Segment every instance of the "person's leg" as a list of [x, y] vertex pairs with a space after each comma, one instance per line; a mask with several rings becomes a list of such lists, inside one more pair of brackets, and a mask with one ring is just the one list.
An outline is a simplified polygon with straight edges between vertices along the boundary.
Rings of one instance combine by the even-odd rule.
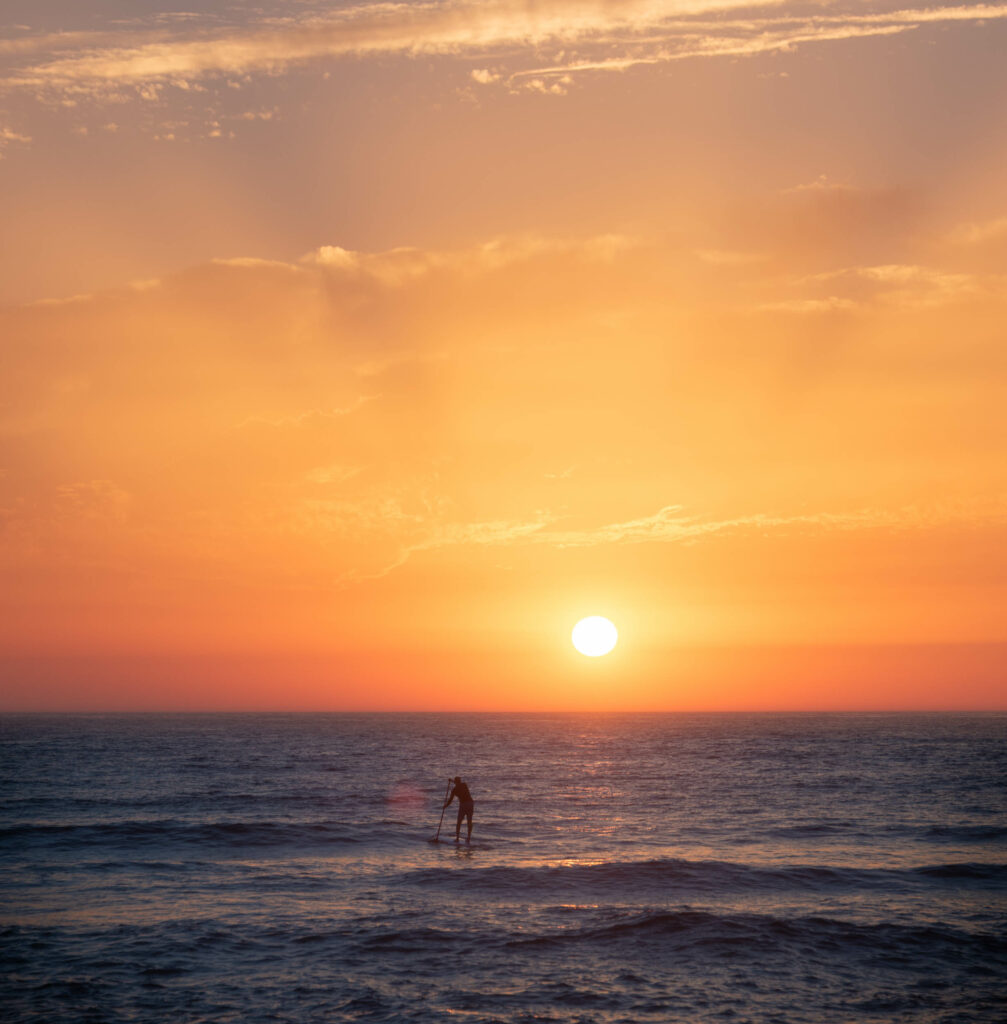
[[456, 842], [460, 837], [460, 830], [464, 815], [464, 809], [460, 802], [459, 806], [456, 824]]
[[470, 842], [472, 833], [473, 821], [473, 810], [474, 808], [471, 804], [467, 809], [466, 813], [467, 821], [467, 838]]

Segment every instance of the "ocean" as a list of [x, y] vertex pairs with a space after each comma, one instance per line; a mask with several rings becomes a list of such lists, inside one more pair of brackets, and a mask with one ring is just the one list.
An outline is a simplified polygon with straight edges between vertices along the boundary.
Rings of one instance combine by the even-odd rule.
[[[0, 1018], [18, 1022], [476, 1022], [809, 1022], [998, 1022], [1007, 1021], [1007, 714], [316, 714], [10, 715], [0, 717]], [[432, 844], [449, 776], [466, 779], [475, 800], [473, 842], [454, 844], [454, 804]]]

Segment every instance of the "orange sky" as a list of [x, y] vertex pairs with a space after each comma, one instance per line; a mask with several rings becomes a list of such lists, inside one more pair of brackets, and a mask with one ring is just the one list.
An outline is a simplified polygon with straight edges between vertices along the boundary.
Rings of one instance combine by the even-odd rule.
[[[12, 2], [0, 31], [0, 709], [214, 708], [698, 709], [1007, 708], [1007, 471], [1004, 405], [1007, 307], [1007, 6], [635, 0], [334, 5], [274, 0], [252, 14], [218, 4]], [[615, 653], [587, 660], [569, 646], [570, 627], [585, 614], [608, 614], [621, 630]]]

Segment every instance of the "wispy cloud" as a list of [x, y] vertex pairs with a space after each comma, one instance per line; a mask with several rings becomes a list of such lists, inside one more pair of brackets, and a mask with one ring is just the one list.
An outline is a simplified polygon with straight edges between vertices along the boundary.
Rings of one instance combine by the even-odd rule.
[[[900, 33], [930, 24], [988, 21], [1007, 17], [1007, 5], [945, 5], [872, 13], [831, 8], [828, 13], [794, 13], [779, 2], [753, 6], [738, 0], [561, 0], [532, 5], [513, 0], [483, 2], [373, 3], [356, 5], [334, 14], [281, 18], [235, 30], [185, 20], [172, 30], [159, 23], [145, 36], [132, 25], [119, 38], [113, 33], [51, 34], [8, 41], [0, 53], [15, 64], [2, 81], [8, 87], [88, 91], [156, 83], [186, 84], [206, 76], [272, 72], [326, 58], [391, 54], [491, 55], [499, 51], [506, 68], [482, 67], [469, 72], [471, 81], [488, 86], [501, 81], [513, 87], [580, 72], [610, 71], [689, 58], [740, 56], [787, 50], [808, 43], [837, 41]], [[539, 53], [555, 47], [557, 59], [543, 65]], [[740, 10], [760, 12], [742, 17], [728, 16]], [[576, 45], [576, 57], [562, 52]], [[531, 59], [533, 67], [513, 67]]]
[[640, 239], [620, 234], [605, 234], [577, 240], [550, 238], [528, 234], [523, 236], [499, 237], [467, 250], [455, 252], [424, 250], [413, 247], [400, 247], [378, 253], [364, 253], [330, 245], [323, 246], [303, 256], [300, 264], [351, 276], [369, 278], [386, 286], [395, 287], [411, 283], [432, 273], [446, 271], [468, 277], [476, 276], [542, 257], [557, 256], [572, 256], [580, 260], [595, 262], [609, 262], [619, 255], [640, 245]]
[[11, 145], [28, 145], [31, 141], [31, 136], [17, 132], [6, 126], [0, 126], [0, 159], [3, 159], [5, 148]]
[[[815, 315], [861, 312], [874, 308], [930, 309], [981, 296], [1003, 293], [1006, 281], [1002, 275], [962, 273], [929, 266], [910, 264], [882, 264], [844, 267], [791, 279], [785, 282], [786, 296], [761, 302], [754, 306], [755, 312]], [[770, 282], [770, 288], [779, 287], [780, 282]]]
[[983, 282], [973, 274], [952, 272], [922, 265], [885, 264], [873, 266], [848, 267], [809, 276], [798, 282], [799, 286], [825, 287], [845, 293], [841, 296], [834, 296], [821, 300], [808, 299], [803, 301], [831, 304], [832, 308], [853, 308], [858, 302], [870, 300], [915, 307], [939, 305], [972, 295], [981, 290]]
[[703, 262], [714, 266], [729, 267], [742, 267], [765, 262], [768, 258], [766, 253], [713, 249], [696, 250], [696, 256]]
[[775, 302], [762, 303], [757, 307], [757, 311], [770, 313], [817, 314], [846, 313], [854, 311], [858, 305], [854, 300], [831, 295], [823, 298], [788, 299]]
[[621, 47], [624, 52], [576, 59], [514, 72], [507, 81], [513, 83], [529, 78], [536, 80], [558, 75], [568, 76], [584, 72], [620, 72], [637, 67], [690, 59], [725, 57], [748, 57], [769, 53], [791, 51], [806, 44], [844, 41], [899, 34], [930, 24], [957, 22], [979, 22], [1007, 18], [1007, 6], [973, 5], [898, 10], [881, 14], [841, 13], [830, 15], [793, 15], [784, 10], [761, 17], [704, 21], [697, 18], [663, 20], [635, 38], [609, 38], [604, 41], [609, 50]]
[[[494, 619], [508, 601], [515, 627], [594, 581], [709, 607], [712, 620], [738, 606], [762, 608], [768, 590], [784, 618], [790, 605], [831, 622], [837, 601], [872, 601], [916, 622], [915, 591], [932, 592], [937, 623], [954, 604], [964, 620], [987, 615], [993, 632], [1004, 527], [1001, 356], [1002, 297], [975, 294], [968, 305], [913, 314], [906, 307], [864, 303], [855, 316], [821, 324], [724, 308], [724, 293], [737, 291], [739, 305], [767, 297], [798, 300], [852, 289], [931, 288], [939, 271], [881, 260], [800, 277], [775, 259], [771, 218], [762, 237], [629, 246], [622, 240], [513, 239], [457, 250], [405, 250], [368, 254], [334, 246], [304, 260], [227, 259], [75, 302], [0, 309], [6, 373], [0, 375], [0, 558], [12, 608], [38, 608], [45, 642], [58, 630], [89, 645], [98, 632], [152, 643], [329, 643], [335, 625], [352, 644]], [[696, 258], [696, 251], [715, 253], [716, 272]], [[766, 252], [766, 262], [734, 256]]]
[[[669, 505], [648, 516], [579, 529], [557, 529], [557, 521], [544, 514], [530, 523], [493, 524], [494, 528], [485, 532], [478, 528], [484, 524], [476, 524], [463, 530], [458, 529], [439, 535], [442, 543], [539, 543], [559, 547], [589, 547], [614, 544], [667, 543], [683, 542], [733, 531], [901, 529], [917, 529], [975, 520], [974, 510], [938, 508], [923, 510], [915, 506], [897, 509], [863, 509], [851, 512], [824, 512], [794, 515], [756, 514], [724, 519], [713, 519], [687, 513], [682, 505]], [[982, 519], [1007, 520], [1007, 510], [982, 511]]]
[[980, 222], [973, 222], [960, 225], [952, 232], [949, 240], [954, 244], [963, 245], [976, 245], [1007, 237], [1007, 215]]
[[[770, 534], [775, 533], [844, 532], [873, 530], [912, 531], [967, 524], [1007, 525], [1007, 509], [1001, 504], [981, 507], [937, 506], [925, 509], [915, 505], [892, 509], [868, 508], [847, 512], [823, 512], [792, 515], [754, 514], [728, 518], [711, 518], [687, 513], [682, 505], [668, 505], [645, 517], [574, 529], [561, 528], [562, 518], [544, 510], [527, 519], [437, 524], [416, 515], [406, 516], [395, 502], [371, 507], [361, 516], [351, 517], [373, 529], [395, 529], [405, 524], [424, 533], [424, 537], [402, 545], [392, 560], [378, 568], [347, 572], [337, 581], [342, 585], [383, 577], [407, 563], [413, 555], [450, 547], [501, 547], [541, 545], [559, 549], [626, 545], [691, 543], [724, 534], [741, 533]], [[349, 506], [341, 510], [345, 517]]]
[[276, 417], [256, 416], [248, 417], [237, 425], [238, 429], [254, 425], [264, 425], [279, 428], [296, 428], [322, 421], [345, 417], [357, 411], [367, 403], [375, 400], [379, 396], [373, 395], [361, 395], [346, 406], [326, 409], [309, 409], [290, 416]]

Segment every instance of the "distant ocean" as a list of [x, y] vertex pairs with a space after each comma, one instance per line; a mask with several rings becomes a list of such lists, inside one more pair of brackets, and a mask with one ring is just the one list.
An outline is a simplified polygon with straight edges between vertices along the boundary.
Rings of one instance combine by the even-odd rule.
[[[430, 1022], [824, 1022], [1007, 1022], [1007, 714], [670, 714], [666, 715], [196, 714], [190, 715], [11, 715], [0, 718], [0, 1019], [13, 1022]], [[463, 775], [476, 798], [473, 844], [432, 843], [448, 776]], [[453, 807], [441, 835], [453, 840]]]

